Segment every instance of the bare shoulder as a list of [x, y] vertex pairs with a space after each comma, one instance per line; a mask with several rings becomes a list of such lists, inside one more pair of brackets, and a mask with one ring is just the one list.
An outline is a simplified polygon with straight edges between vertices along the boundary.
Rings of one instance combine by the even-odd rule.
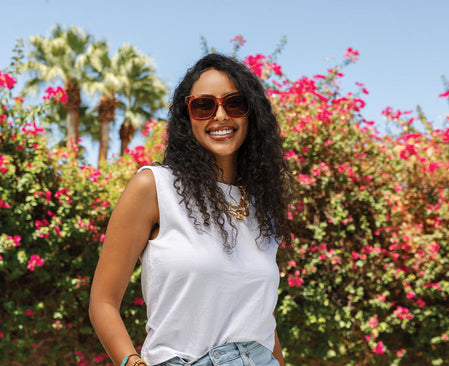
[[135, 218], [142, 215], [154, 224], [158, 222], [159, 218], [156, 184], [155, 178], [153, 172], [149, 169], [145, 169], [134, 175], [128, 183], [119, 200], [114, 211], [122, 212]]
[[134, 175], [128, 183], [122, 195], [137, 196], [144, 200], [153, 199], [157, 199], [156, 181], [153, 173], [150, 169], [146, 169], [141, 171]]

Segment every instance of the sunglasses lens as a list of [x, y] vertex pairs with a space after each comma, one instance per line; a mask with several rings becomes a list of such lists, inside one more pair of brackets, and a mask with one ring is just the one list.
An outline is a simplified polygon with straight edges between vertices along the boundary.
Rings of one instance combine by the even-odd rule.
[[199, 120], [205, 120], [213, 117], [217, 110], [219, 102], [223, 106], [227, 114], [231, 117], [237, 118], [245, 116], [249, 111], [249, 107], [246, 98], [242, 95], [238, 94], [236, 95], [232, 95], [222, 98], [216, 98], [212, 96], [196, 97], [189, 97], [186, 100], [190, 99], [189, 106], [189, 110], [192, 117]]
[[196, 98], [191, 101], [190, 106], [190, 110], [194, 118], [202, 119], [206, 119], [212, 116], [215, 110], [215, 102], [213, 99], [209, 98]]
[[241, 117], [247, 114], [249, 109], [245, 97], [241, 95], [236, 95], [228, 98], [226, 100], [225, 104], [224, 104], [227, 114], [232, 117]]

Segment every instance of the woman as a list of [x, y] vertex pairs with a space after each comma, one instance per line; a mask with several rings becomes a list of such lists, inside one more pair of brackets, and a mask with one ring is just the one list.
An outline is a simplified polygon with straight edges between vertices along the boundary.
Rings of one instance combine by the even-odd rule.
[[[217, 54], [210, 54], [198, 61], [188, 72], [175, 91], [169, 112], [168, 141], [163, 166], [147, 166], [140, 169], [125, 189], [112, 214], [92, 286], [89, 314], [93, 325], [104, 347], [116, 365], [192, 365], [196, 366], [219, 365], [256, 365], [265, 366], [284, 365], [281, 349], [275, 329], [274, 308], [276, 303], [279, 274], [275, 259], [278, 245], [283, 238], [288, 240], [286, 183], [287, 175], [283, 158], [279, 128], [264, 90], [256, 76], [244, 65], [232, 58]], [[142, 262], [142, 287], [148, 315], [147, 336], [139, 356], [136, 351], [119, 314], [120, 303], [139, 256]]]

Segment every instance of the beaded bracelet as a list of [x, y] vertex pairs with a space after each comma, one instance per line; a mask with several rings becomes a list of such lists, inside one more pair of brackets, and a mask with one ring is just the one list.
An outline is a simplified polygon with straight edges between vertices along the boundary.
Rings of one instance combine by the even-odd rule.
[[136, 360], [132, 365], [133, 366], [137, 366], [142, 365], [147, 366], [147, 364], [140, 358]]
[[[130, 357], [134, 356], [138, 356], [140, 360], [140, 355], [136, 353], [134, 353], [126, 356], [125, 356], [120, 366], [126, 366], [127, 363]], [[134, 364], [133, 366], [135, 366]]]

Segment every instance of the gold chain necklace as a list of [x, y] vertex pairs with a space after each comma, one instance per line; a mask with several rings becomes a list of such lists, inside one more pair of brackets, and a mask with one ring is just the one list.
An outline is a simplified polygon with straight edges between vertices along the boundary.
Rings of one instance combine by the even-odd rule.
[[226, 206], [225, 211], [232, 215], [233, 216], [235, 220], [240, 221], [242, 220], [249, 215], [249, 208], [250, 202], [247, 194], [243, 186], [238, 186], [239, 190], [240, 190], [241, 196], [240, 201], [238, 205], [232, 205], [231, 203], [227, 202], [226, 201]]

